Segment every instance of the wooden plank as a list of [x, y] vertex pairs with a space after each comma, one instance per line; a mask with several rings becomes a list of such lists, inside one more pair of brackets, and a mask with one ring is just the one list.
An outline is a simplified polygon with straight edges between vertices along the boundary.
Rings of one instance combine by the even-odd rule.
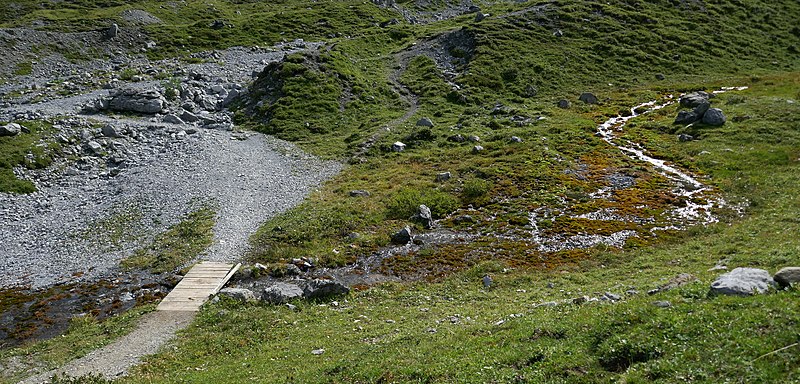
[[208, 298], [219, 290], [230, 278], [235, 270], [232, 264], [215, 262], [201, 262], [193, 267], [167, 296], [162, 301], [158, 306], [156, 310], [167, 311], [197, 311]]

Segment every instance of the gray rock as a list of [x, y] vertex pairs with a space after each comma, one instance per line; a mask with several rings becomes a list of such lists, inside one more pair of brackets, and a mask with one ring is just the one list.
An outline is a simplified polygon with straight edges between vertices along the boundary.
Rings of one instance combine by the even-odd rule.
[[510, 139], [510, 142], [515, 143], [522, 143], [523, 141], [522, 139], [516, 136], [512, 136]]
[[443, 173], [438, 173], [435, 180], [438, 182], [445, 182], [451, 179], [452, 176], [450, 172], [441, 172]]
[[800, 267], [785, 267], [780, 270], [774, 275], [773, 279], [783, 288], [787, 287], [791, 285], [800, 283]]
[[305, 282], [303, 289], [303, 297], [311, 299], [322, 298], [326, 298], [334, 296], [347, 295], [350, 291], [349, 287], [339, 282], [333, 280], [319, 279], [313, 279]]
[[598, 102], [598, 98], [593, 94], [588, 92], [584, 92], [579, 96], [579, 100], [582, 101], [587, 104], [597, 104]]
[[189, 111], [185, 111], [178, 117], [184, 122], [186, 122], [191, 123], [199, 121], [200, 119], [198, 116], [193, 113]]
[[165, 98], [158, 92], [154, 90], [123, 89], [113, 93], [109, 101], [108, 108], [112, 110], [124, 112], [132, 112], [150, 114], [155, 114], [163, 111], [167, 103]]
[[471, 142], [480, 142], [480, 138], [479, 137], [475, 135], [472, 135], [468, 137], [468, 140]]
[[429, 118], [425, 117], [424, 117], [419, 120], [418, 120], [416, 124], [417, 126], [432, 127], [435, 125], [433, 123]]
[[177, 116], [173, 114], [168, 114], [163, 117], [162, 121], [166, 123], [175, 124], [185, 124], [185, 123], [182, 119]]
[[466, 141], [466, 137], [465, 139], [461, 134], [458, 134], [450, 136], [447, 139], [447, 141], [459, 143], [462, 143]]
[[272, 286], [265, 288], [262, 294], [261, 300], [273, 304], [284, 304], [292, 300], [303, 297], [304, 290], [297, 285], [279, 282], [272, 285]]
[[349, 196], [352, 197], [368, 197], [370, 196], [370, 192], [365, 190], [353, 190], [349, 192]]
[[325, 349], [316, 349], [311, 351], [311, 353], [314, 355], [321, 355], [325, 353]]
[[711, 108], [704, 114], [702, 118], [702, 122], [707, 125], [716, 126], [721, 126], [726, 122], [726, 118], [721, 109], [717, 108]]
[[101, 129], [103, 135], [107, 137], [116, 138], [120, 137], [122, 136], [113, 125], [109, 124], [105, 124]]
[[658, 80], [663, 80], [665, 79], [665, 75], [664, 75], [660, 73], [659, 73], [655, 75], [655, 78]]
[[407, 145], [403, 143], [398, 141], [398, 142], [393, 143], [391, 149], [395, 152], [401, 152], [405, 150], [406, 146]]
[[19, 124], [13, 123], [9, 123], [3, 126], [0, 126], [0, 136], [14, 136], [20, 133], [22, 129], [22, 128]]
[[621, 296], [610, 292], [606, 292], [604, 295], [605, 298], [612, 301], [617, 301], [621, 300]]
[[418, 222], [422, 224], [426, 229], [430, 229], [434, 227], [434, 223], [431, 212], [430, 208], [425, 205], [420, 205], [418, 208], [418, 213], [413, 216], [412, 221]]
[[245, 302], [249, 302], [256, 301], [256, 297], [253, 291], [243, 288], [224, 288], [219, 291], [219, 296], [225, 296], [238, 301]]
[[694, 107], [693, 112], [694, 112], [696, 116], [702, 116], [707, 112], [710, 107], [710, 103], [706, 100], [702, 100], [698, 105]]
[[765, 270], [753, 268], [736, 268], [730, 272], [724, 274], [717, 278], [711, 285], [711, 293], [715, 294], [734, 295], [746, 296], [755, 294], [766, 293], [775, 283], [771, 275]]
[[89, 141], [87, 144], [88, 148], [96, 155], [101, 155], [103, 152], [103, 147], [99, 142], [95, 141]]
[[691, 141], [695, 138], [693, 136], [686, 134], [679, 134], [678, 136], [678, 140], [681, 142], [686, 142]]
[[709, 94], [705, 92], [699, 91], [701, 92], [696, 92], [690, 93], [685, 95], [680, 98], [679, 103], [682, 107], [694, 108], [705, 102], [707, 103], [709, 99]]
[[392, 243], [400, 245], [404, 245], [410, 243], [412, 239], [412, 232], [410, 226], [405, 226], [404, 228], [392, 235], [391, 239]]
[[662, 308], [668, 308], [672, 306], [671, 302], [667, 301], [656, 301], [652, 303], [654, 306]]
[[480, 146], [481, 145], [477, 145], [472, 148], [472, 153], [475, 154], [476, 154], [484, 150], [484, 147]]
[[111, 39], [117, 37], [119, 33], [119, 29], [118, 25], [114, 22], [107, 30], [106, 28], [105, 36], [106, 38]]
[[483, 276], [482, 281], [483, 285], [485, 288], [489, 288], [492, 284], [493, 283], [493, 279], [487, 274]]
[[700, 118], [696, 113], [692, 111], [683, 110], [679, 111], [673, 123], [674, 124], [690, 124], [695, 122]]
[[302, 273], [301, 268], [294, 264], [289, 263], [285, 265], [286, 273], [286, 275], [297, 276], [295, 275], [299, 275]]
[[483, 20], [490, 15], [486, 14], [485, 14], [481, 12], [478, 12], [475, 17], [474, 20], [477, 22], [479, 22]]
[[567, 109], [571, 107], [571, 102], [565, 99], [563, 99], [558, 101], [557, 106], [562, 109]]

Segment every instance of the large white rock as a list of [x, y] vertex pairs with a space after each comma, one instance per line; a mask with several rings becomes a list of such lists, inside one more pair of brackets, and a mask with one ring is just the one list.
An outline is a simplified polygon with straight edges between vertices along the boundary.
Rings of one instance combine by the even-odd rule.
[[743, 296], [764, 293], [766, 293], [775, 283], [771, 275], [766, 270], [753, 268], [736, 268], [730, 272], [722, 275], [715, 280], [711, 285], [711, 293], [730, 295], [739, 295]]

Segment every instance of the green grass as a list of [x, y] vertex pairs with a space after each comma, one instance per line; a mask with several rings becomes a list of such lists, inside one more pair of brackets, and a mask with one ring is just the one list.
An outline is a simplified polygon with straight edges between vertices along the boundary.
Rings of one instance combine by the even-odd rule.
[[0, 192], [16, 194], [22, 194], [35, 192], [36, 188], [30, 181], [18, 179], [13, 172], [14, 167], [22, 166], [31, 169], [38, 169], [46, 167], [51, 164], [53, 155], [58, 149], [58, 144], [43, 140], [51, 132], [52, 124], [41, 121], [18, 123], [30, 129], [30, 133], [21, 133], [12, 137], [0, 137]]
[[213, 229], [216, 214], [213, 209], [206, 207], [189, 213], [181, 222], [171, 227], [165, 232], [157, 236], [150, 245], [138, 250], [120, 263], [125, 268], [132, 268], [147, 269], [154, 273], [173, 272], [182, 267], [188, 262], [194, 259], [213, 242]]
[[0, 351], [0, 362], [4, 367], [0, 377], [0, 383], [15, 383], [31, 374], [31, 370], [37, 368], [43, 371], [56, 368], [72, 360], [83, 356], [92, 351], [110, 343], [117, 338], [126, 334], [133, 330], [142, 315], [153, 310], [154, 306], [141, 306], [124, 314], [112, 317], [103, 321], [98, 321], [90, 316], [76, 317], [71, 321], [69, 330], [61, 336], [49, 340], [37, 342], [19, 347]]

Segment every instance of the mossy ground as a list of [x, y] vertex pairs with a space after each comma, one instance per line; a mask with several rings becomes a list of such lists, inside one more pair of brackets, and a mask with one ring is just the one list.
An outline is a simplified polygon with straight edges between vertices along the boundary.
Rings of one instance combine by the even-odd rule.
[[[59, 145], [51, 140], [41, 140], [52, 132], [52, 124], [40, 121], [33, 122], [18, 122], [30, 130], [30, 134], [23, 132], [12, 137], [0, 137], [0, 192], [19, 194], [35, 192], [36, 188], [30, 181], [17, 179], [12, 169], [19, 166], [34, 169], [43, 168], [51, 164], [53, 154], [58, 151]], [[7, 124], [4, 122], [0, 122], [0, 124]]]

